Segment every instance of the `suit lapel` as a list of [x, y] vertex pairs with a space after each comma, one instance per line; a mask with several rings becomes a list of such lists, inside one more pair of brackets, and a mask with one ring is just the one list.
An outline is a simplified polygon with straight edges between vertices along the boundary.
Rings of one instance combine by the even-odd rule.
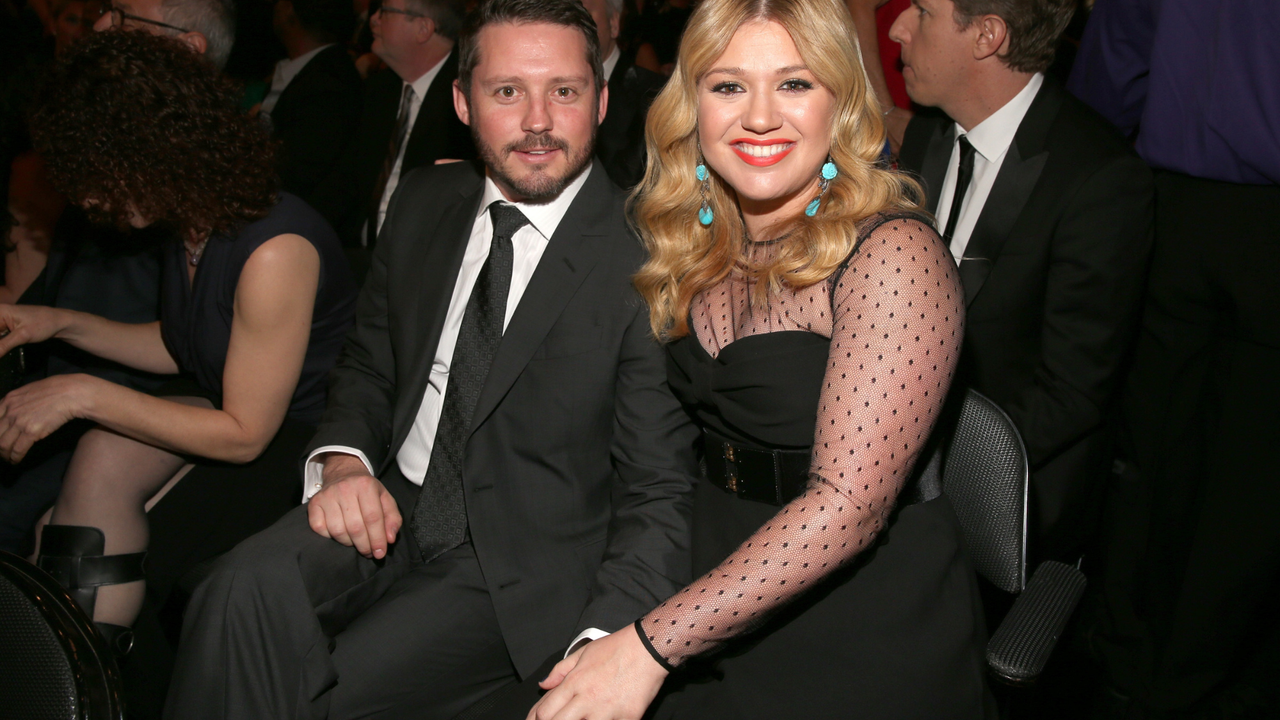
[[431, 83], [422, 102], [405, 150], [402, 173], [442, 157], [451, 136], [445, 131], [450, 121], [455, 119], [456, 115], [453, 104], [452, 85], [457, 76], [458, 62], [456, 50], [450, 54]]
[[924, 183], [929, 212], [936, 214], [940, 196], [955, 139], [955, 124], [948, 119], [936, 127], [931, 135], [921, 168], [921, 177]]
[[[409, 309], [397, 334], [402, 340], [395, 345], [406, 348], [406, 357], [416, 358], [411, 376], [404, 385], [407, 398], [421, 398], [425, 392], [444, 323], [484, 188], [483, 182], [468, 182], [458, 189], [459, 196], [452, 202], [441, 200], [447, 207], [437, 224], [423, 229], [404, 258], [404, 267], [398, 271], [410, 275], [417, 295], [404, 297], [403, 307]], [[391, 447], [399, 448], [412, 425], [418, 409], [418, 403], [410, 402], [399, 407], [393, 426], [396, 430]]]
[[1047, 133], [1062, 103], [1061, 90], [1047, 77], [1043, 86], [1029, 108], [1007, 152], [998, 174], [965, 249], [959, 272], [965, 291], [967, 305], [971, 304], [984, 284], [1024, 209], [1039, 179], [1049, 155], [1045, 147]]
[[587, 180], [563, 218], [545, 250], [504, 334], [476, 406], [471, 427], [473, 432], [493, 411], [522, 371], [581, 284], [599, 260], [605, 244], [598, 239], [605, 236], [613, 205], [608, 177], [600, 163], [596, 161]]

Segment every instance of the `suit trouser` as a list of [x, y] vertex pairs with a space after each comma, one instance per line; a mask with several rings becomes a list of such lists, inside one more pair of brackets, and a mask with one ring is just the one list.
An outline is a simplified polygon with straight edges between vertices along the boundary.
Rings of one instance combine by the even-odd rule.
[[[187, 610], [176, 669], [166, 705], [166, 717], [184, 720], [203, 718], [449, 718], [516, 677], [483, 577], [470, 542], [424, 565], [406, 527], [382, 561], [374, 561], [311, 530], [304, 506], [294, 509], [272, 527], [246, 540], [219, 562], [212, 576], [199, 587]], [[394, 476], [383, 480], [407, 519], [418, 491], [393, 469]]]
[[1156, 242], [1141, 333], [1123, 401], [1125, 442], [1130, 468], [1114, 483], [1109, 500], [1104, 574], [1101, 585], [1106, 629], [1100, 648], [1112, 677], [1146, 706], [1168, 709], [1185, 707], [1228, 685], [1249, 667], [1280, 663], [1280, 639], [1273, 615], [1280, 598], [1280, 526], [1275, 513], [1280, 496], [1275, 467], [1275, 448], [1280, 447], [1280, 187], [1234, 185], [1163, 172], [1156, 174]]

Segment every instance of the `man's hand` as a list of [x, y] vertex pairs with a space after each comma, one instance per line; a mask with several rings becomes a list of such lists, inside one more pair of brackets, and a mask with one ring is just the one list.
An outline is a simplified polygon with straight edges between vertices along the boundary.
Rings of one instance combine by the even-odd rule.
[[323, 487], [308, 502], [309, 525], [318, 534], [356, 548], [363, 556], [378, 559], [385, 557], [388, 545], [394, 543], [403, 521], [395, 500], [380, 482], [370, 474], [363, 462], [355, 456], [342, 453], [330, 453], [324, 458]]
[[631, 625], [610, 635], [588, 643], [556, 665], [548, 677], [540, 683], [541, 688], [550, 690], [530, 711], [526, 720], [640, 720], [662, 686], [668, 672], [652, 658]]

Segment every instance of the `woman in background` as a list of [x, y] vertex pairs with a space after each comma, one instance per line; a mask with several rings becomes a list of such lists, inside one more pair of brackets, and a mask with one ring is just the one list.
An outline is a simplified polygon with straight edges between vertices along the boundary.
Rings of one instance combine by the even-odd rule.
[[[324, 379], [353, 320], [355, 288], [336, 237], [318, 214], [294, 196], [280, 193], [272, 167], [272, 147], [260, 124], [239, 112], [234, 89], [213, 67], [178, 41], [141, 32], [98, 32], [70, 49], [58, 62], [36, 99], [31, 119], [33, 141], [60, 193], [103, 220], [164, 239], [160, 322], [138, 325], [114, 322], [86, 313], [49, 307], [0, 305], [0, 355], [18, 345], [56, 338], [89, 353], [147, 372], [180, 376], [151, 396], [87, 375], [58, 375], [23, 386], [0, 399], [0, 455], [16, 463], [41, 439], [73, 418], [98, 424], [80, 440], [38, 547], [38, 563], [64, 582], [119, 652], [127, 651], [147, 581], [163, 592], [190, 567], [228, 549], [241, 539], [267, 526], [298, 501], [301, 488], [295, 462], [325, 404]], [[173, 487], [156, 509], [151, 528], [145, 509], [162, 488]]]

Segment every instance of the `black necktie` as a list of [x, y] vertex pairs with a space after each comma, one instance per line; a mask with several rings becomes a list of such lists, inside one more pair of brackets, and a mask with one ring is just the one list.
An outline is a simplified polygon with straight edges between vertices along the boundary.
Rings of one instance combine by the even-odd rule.
[[375, 185], [371, 203], [366, 234], [368, 247], [372, 249], [375, 243], [378, 229], [378, 217], [383, 195], [385, 191], [396, 162], [408, 134], [410, 113], [414, 91], [411, 85], [406, 83], [403, 88], [401, 101], [395, 127], [391, 135], [387, 152], [380, 175]]
[[450, 366], [445, 395], [427, 471], [411, 520], [411, 530], [426, 563], [460, 544], [465, 538], [467, 523], [462, 481], [466, 445], [477, 401], [502, 337], [513, 263], [512, 236], [528, 221], [518, 208], [496, 201], [489, 208], [493, 224], [491, 247], [466, 306]]
[[964, 134], [957, 138], [960, 150], [960, 157], [956, 184], [943, 237], [944, 241], [949, 244], [960, 214], [962, 204], [973, 175], [975, 150]]

